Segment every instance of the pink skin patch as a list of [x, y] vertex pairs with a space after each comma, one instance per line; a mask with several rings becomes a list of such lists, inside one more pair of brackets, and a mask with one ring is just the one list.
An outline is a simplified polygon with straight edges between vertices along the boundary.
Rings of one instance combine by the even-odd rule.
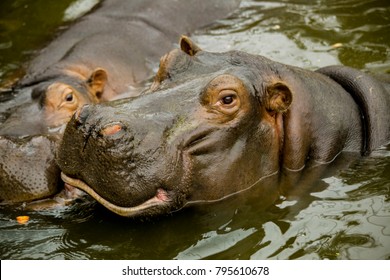
[[155, 197], [159, 200], [166, 202], [171, 200], [170, 199], [167, 192], [166, 191], [162, 189], [158, 189]]
[[113, 135], [117, 133], [122, 130], [122, 126], [118, 124], [114, 124], [114, 125], [106, 127], [100, 131], [101, 135], [106, 136]]

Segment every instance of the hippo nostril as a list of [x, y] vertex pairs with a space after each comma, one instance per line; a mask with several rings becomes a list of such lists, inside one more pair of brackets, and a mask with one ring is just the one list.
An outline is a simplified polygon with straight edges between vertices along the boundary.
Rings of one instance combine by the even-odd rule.
[[78, 109], [75, 113], [75, 120], [76, 120], [78, 124], [83, 124], [87, 118], [89, 114], [90, 109], [89, 107], [91, 106], [87, 105], [84, 105], [84, 106]]
[[122, 126], [119, 124], [115, 124], [107, 126], [100, 131], [100, 135], [105, 136], [113, 135], [121, 131], [122, 130]]

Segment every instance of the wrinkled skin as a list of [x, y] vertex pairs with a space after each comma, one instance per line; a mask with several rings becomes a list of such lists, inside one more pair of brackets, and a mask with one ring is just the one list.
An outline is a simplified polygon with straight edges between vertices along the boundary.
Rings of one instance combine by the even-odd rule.
[[[370, 79], [370, 92], [362, 93], [367, 101], [368, 112], [379, 117], [371, 121], [372, 127], [364, 127], [361, 117], [367, 117], [356, 101], [356, 94], [345, 90], [338, 82], [322, 74], [278, 63], [265, 58], [236, 51], [224, 53], [210, 53], [202, 50], [184, 36], [181, 41], [181, 50], [173, 50], [161, 59], [160, 67], [150, 91], [138, 97], [97, 106], [87, 106], [77, 113], [68, 124], [58, 154], [58, 161], [64, 181], [85, 191], [110, 210], [124, 216], [153, 215], [165, 213], [179, 209], [185, 205], [208, 201], [216, 201], [247, 189], [272, 176], [293, 188], [298, 177], [308, 169], [325, 166], [332, 161], [343, 151], [368, 153], [369, 130], [376, 136], [375, 145], [383, 144], [390, 139], [389, 112], [390, 96], [381, 82]], [[371, 109], [373, 93], [384, 105]], [[358, 72], [362, 79], [368, 79], [368, 75]]]
[[[233, 11], [239, 4], [238, 0], [221, 1], [217, 0], [204, 2], [166, 0], [162, 1], [148, 0], [127, 1], [115, 0], [105, 0], [96, 10], [79, 20], [44, 49], [30, 64], [26, 75], [15, 86], [16, 98], [0, 104], [1, 121], [0, 132], [2, 157], [14, 155], [10, 149], [21, 144], [37, 148], [34, 154], [39, 155], [42, 162], [49, 162], [54, 154], [46, 154], [50, 147], [35, 146], [28, 142], [38, 137], [48, 137], [46, 143], [51, 142], [50, 135], [61, 136], [64, 126], [76, 110], [86, 104], [93, 104], [126, 96], [137, 96], [145, 82], [153, 75], [153, 68], [162, 54], [171, 49], [173, 43], [181, 33], [186, 33], [209, 24]], [[21, 173], [17, 169], [35, 169], [34, 178], [41, 177], [41, 182], [46, 182], [47, 170], [30, 166], [30, 160], [26, 161], [10, 169], [5, 161], [0, 164], [0, 188], [4, 189], [2, 193], [9, 193], [16, 184], [25, 186], [26, 191], [36, 187], [17, 174], [30, 174], [26, 170]], [[41, 184], [41, 193], [33, 191], [30, 196], [24, 195], [17, 201], [25, 201], [39, 199], [58, 192], [60, 185], [55, 188]], [[59, 181], [56, 173], [52, 173], [50, 182]], [[0, 196], [0, 202], [7, 203], [7, 197]], [[31, 154], [27, 153], [19, 156], [28, 158]], [[45, 152], [38, 153], [42, 147]]]

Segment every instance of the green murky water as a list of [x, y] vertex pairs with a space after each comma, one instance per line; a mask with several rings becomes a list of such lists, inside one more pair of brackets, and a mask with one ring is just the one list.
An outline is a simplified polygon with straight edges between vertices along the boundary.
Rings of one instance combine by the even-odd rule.
[[[357, 159], [344, 168], [333, 165], [326, 176], [313, 183], [309, 189], [293, 199], [287, 200], [282, 197], [275, 205], [267, 205], [256, 199], [256, 189], [220, 203], [185, 209], [169, 216], [150, 220], [135, 221], [120, 218], [110, 213], [92, 201], [87, 200], [63, 209], [46, 212], [24, 212], [3, 208], [0, 213], [0, 259], [390, 259], [390, 146], [384, 146], [369, 157]], [[390, 73], [390, 6], [387, 1], [329, 0], [307, 1], [243, 1], [240, 9], [229, 18], [208, 29], [197, 32], [193, 37], [205, 50], [218, 51], [237, 49], [266, 56], [281, 62], [311, 69], [332, 64], [342, 64], [378, 73]], [[0, 1], [0, 83], [20, 74], [18, 70], [29, 57], [52, 37], [58, 25], [68, 24], [64, 21], [64, 12], [73, 1]], [[30, 215], [30, 222], [20, 226], [14, 219], [19, 215]]]

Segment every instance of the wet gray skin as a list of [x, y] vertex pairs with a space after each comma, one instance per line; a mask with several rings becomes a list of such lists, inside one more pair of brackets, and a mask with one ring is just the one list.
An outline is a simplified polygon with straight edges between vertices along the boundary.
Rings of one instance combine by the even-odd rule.
[[[363, 73], [358, 72], [364, 84], [365, 79], [372, 83], [370, 94], [347, 92], [342, 85], [325, 75], [278, 63], [262, 57], [235, 51], [224, 53], [211, 53], [203, 51], [184, 36], [181, 41], [181, 50], [173, 50], [161, 59], [160, 68], [149, 92], [136, 98], [81, 108], [68, 124], [57, 157], [64, 181], [85, 191], [110, 210], [122, 216], [155, 215], [177, 210], [188, 204], [216, 201], [247, 189], [270, 176], [278, 176], [280, 181], [285, 181], [284, 186], [294, 186], [302, 171], [332, 162], [342, 151], [369, 153], [374, 146], [367, 147], [367, 143], [384, 144], [390, 137], [388, 105], [390, 101], [390, 96], [381, 82], [368, 79]], [[367, 128], [361, 119], [375, 110], [375, 126]], [[358, 94], [367, 103], [366, 110], [362, 110], [354, 100]], [[385, 106], [380, 106], [371, 99], [372, 92]], [[285, 174], [292, 174], [286, 179]]]
[[[0, 167], [0, 176], [1, 180], [0, 197], [3, 202], [12, 203], [28, 201], [35, 197], [44, 198], [59, 192], [60, 171], [54, 159], [54, 153], [58, 140], [57, 136], [54, 135], [50, 136], [34, 136], [19, 141], [14, 139], [10, 139], [4, 136], [0, 136]], [[46, 171], [42, 174], [42, 170]]]
[[[0, 155], [3, 159], [0, 163], [0, 203], [7, 203], [37, 200], [56, 194], [63, 186], [54, 184], [61, 181], [57, 173], [46, 169], [48, 162], [52, 162], [55, 151], [53, 139], [59, 139], [62, 133], [62, 129], [76, 110], [85, 104], [92, 104], [127, 96], [134, 96], [139, 94], [144, 84], [153, 74], [153, 68], [157, 63], [161, 55], [168, 51], [181, 33], [186, 33], [207, 25], [231, 12], [238, 7], [240, 1], [236, 0], [222, 1], [218, 0], [205, 2], [193, 1], [178, 2], [170, 0], [159, 1], [149, 0], [135, 1], [105, 0], [95, 10], [79, 20], [54, 40], [31, 61], [25, 75], [15, 86], [18, 90], [16, 100], [12, 99], [0, 104]], [[39, 192], [35, 181], [41, 182]], [[19, 147], [30, 147], [20, 151]], [[21, 191], [9, 196], [15, 190]], [[19, 157], [12, 158], [13, 154]], [[34, 159], [29, 158], [34, 154]]]

